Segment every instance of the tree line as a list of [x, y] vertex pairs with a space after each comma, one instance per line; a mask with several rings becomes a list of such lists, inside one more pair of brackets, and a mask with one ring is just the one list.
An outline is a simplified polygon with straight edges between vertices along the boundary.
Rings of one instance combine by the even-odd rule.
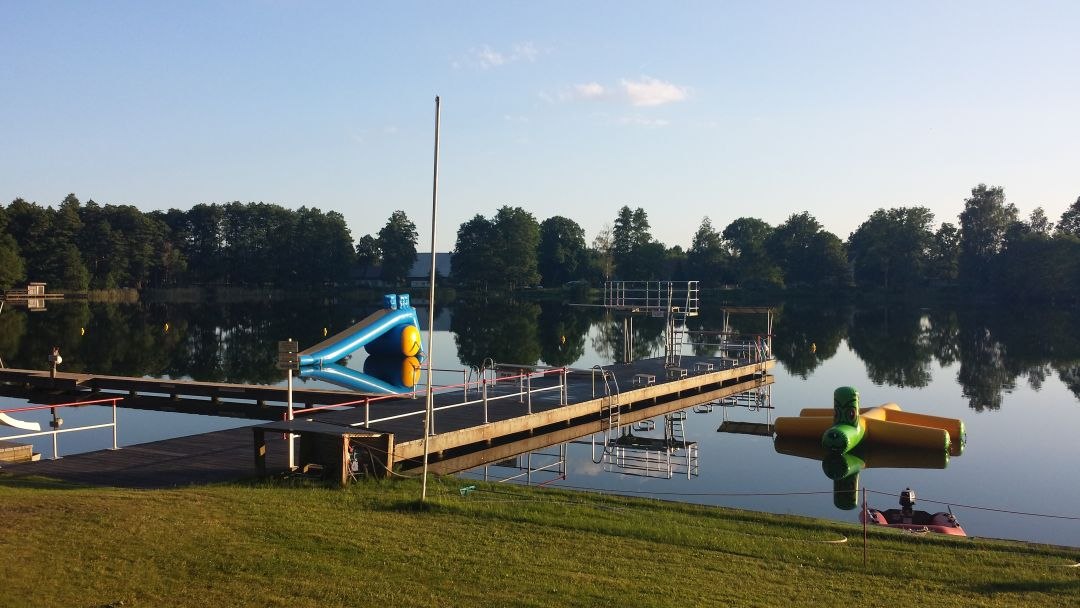
[[[198, 204], [185, 211], [176, 209], [144, 213], [132, 205], [100, 205], [91, 200], [84, 204], [72, 193], [53, 209], [18, 198], [0, 211], [0, 289], [28, 280], [47, 282], [52, 287], [68, 290], [163, 287], [199, 285], [283, 286], [311, 286], [352, 283], [362, 263], [369, 236], [355, 245], [343, 215], [306, 206], [295, 210], [264, 203]], [[375, 241], [390, 282], [401, 282], [415, 258], [416, 230], [402, 212], [396, 212]]]
[[587, 247], [582, 228], [570, 218], [555, 216], [540, 222], [520, 207], [503, 207], [490, 219], [477, 215], [458, 229], [453, 271], [457, 283], [481, 288], [532, 285], [556, 286], [577, 280], [596, 285], [605, 280], [701, 280], [703, 287], [734, 286], [757, 289], [850, 287], [898, 292], [933, 287], [962, 287], [978, 293], [1035, 301], [1075, 300], [1080, 297], [1080, 196], [1054, 225], [1039, 206], [1025, 220], [1014, 205], [1006, 202], [1003, 188], [978, 184], [965, 201], [957, 223], [945, 222], [935, 227], [934, 214], [923, 205], [876, 210], [845, 240], [826, 230], [808, 211], [794, 213], [776, 227], [754, 217], [739, 217], [719, 231], [706, 216], [694, 234], [689, 249], [666, 246], [652, 237], [646, 211], [624, 206]]
[[[601, 283], [606, 280], [700, 280], [705, 288], [729, 285], [760, 289], [853, 287], [894, 292], [927, 287], [956, 286], [1023, 300], [1071, 300], [1080, 297], [1080, 197], [1053, 224], [1040, 207], [1023, 219], [1001, 187], [973, 187], [956, 224], [947, 221], [935, 226], [934, 214], [922, 205], [875, 210], [845, 241], [825, 229], [808, 211], [794, 213], [776, 227], [754, 217], [739, 217], [719, 231], [706, 216], [694, 233], [689, 249], [666, 246], [652, 236], [646, 211], [624, 206], [589, 244], [581, 226], [572, 219], [556, 215], [540, 221], [522, 207], [502, 206], [490, 218], [478, 214], [457, 229], [451, 282], [479, 290]], [[70, 290], [208, 285], [344, 285], [377, 279], [391, 285], [404, 284], [416, 258], [417, 228], [403, 211], [395, 211], [379, 231], [354, 241], [342, 214], [305, 207], [295, 210], [264, 203], [197, 204], [192, 209], [144, 212], [130, 205], [83, 204], [72, 193], [54, 209], [17, 199], [0, 211], [0, 287], [7, 288], [28, 278]]]

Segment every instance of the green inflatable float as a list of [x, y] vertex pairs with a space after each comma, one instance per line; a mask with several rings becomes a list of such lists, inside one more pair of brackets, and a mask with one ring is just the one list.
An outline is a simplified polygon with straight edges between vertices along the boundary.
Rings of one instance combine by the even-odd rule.
[[834, 411], [833, 426], [827, 429], [822, 436], [822, 446], [833, 453], [845, 454], [858, 445], [866, 434], [866, 422], [859, 414], [859, 392], [853, 387], [846, 386], [837, 388], [834, 392]]

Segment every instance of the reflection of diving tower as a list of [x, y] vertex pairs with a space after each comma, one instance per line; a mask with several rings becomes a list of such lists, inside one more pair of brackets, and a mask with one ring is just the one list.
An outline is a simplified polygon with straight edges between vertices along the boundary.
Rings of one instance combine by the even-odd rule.
[[624, 360], [629, 363], [633, 346], [632, 333], [632, 314], [646, 314], [658, 318], [665, 318], [665, 367], [679, 367], [681, 363], [682, 349], [687, 334], [686, 319], [698, 315], [700, 303], [699, 281], [607, 281], [604, 286], [603, 305], [605, 309], [627, 313], [624, 319]]
[[622, 433], [616, 438], [607, 438], [600, 458], [596, 459], [594, 446], [593, 462], [604, 464], [603, 471], [645, 477], [672, 478], [674, 474], [685, 474], [688, 479], [698, 477], [700, 470], [697, 442], [687, 440], [685, 434], [686, 411], [675, 411], [664, 416], [664, 434], [663, 438], [635, 435], [632, 431], [648, 431], [656, 428], [652, 420], [641, 421], [633, 426], [633, 430], [629, 427], [622, 427]]

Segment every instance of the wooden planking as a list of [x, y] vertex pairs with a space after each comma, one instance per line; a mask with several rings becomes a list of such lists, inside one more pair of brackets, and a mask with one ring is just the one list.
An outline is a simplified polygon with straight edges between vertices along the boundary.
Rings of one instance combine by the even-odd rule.
[[[74, 483], [139, 488], [163, 488], [195, 484], [222, 482], [254, 477], [255, 469], [251, 457], [251, 431], [247, 427], [190, 436], [125, 447], [118, 450], [103, 450], [67, 456], [56, 460], [46, 459], [32, 463], [4, 464], [3, 470], [11, 474], [40, 476]], [[284, 469], [285, 447], [279, 435], [268, 439], [280, 443], [271, 449], [270, 469]]]
[[[508, 442], [492, 442], [491, 446], [480, 445], [471, 450], [448, 450], [446, 456], [435, 454], [428, 470], [440, 474], [447, 474], [479, 466], [595, 433], [603, 433], [602, 420], [596, 419], [583, 422], [577, 422], [572, 426], [555, 425], [533, 435], [527, 434]], [[675, 411], [689, 408], [703, 400], [713, 400], [735, 392], [742, 392], [758, 385], [755, 380], [741, 383], [652, 405], [645, 404], [622, 414], [622, 423], [627, 424], [649, 419]], [[416, 461], [413, 455], [412, 462], [402, 464], [407, 469]], [[395, 445], [395, 456], [402, 453]], [[765, 383], [773, 382], [770, 376]]]

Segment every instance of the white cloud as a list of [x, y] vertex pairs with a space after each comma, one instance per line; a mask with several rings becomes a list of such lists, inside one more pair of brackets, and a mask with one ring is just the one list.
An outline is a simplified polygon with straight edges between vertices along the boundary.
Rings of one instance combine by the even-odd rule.
[[579, 99], [597, 99], [603, 97], [607, 92], [604, 86], [595, 82], [591, 82], [573, 86], [575, 97]]
[[514, 45], [513, 50], [513, 57], [522, 59], [531, 62], [535, 61], [539, 53], [538, 50], [532, 42], [526, 42]]
[[671, 122], [665, 119], [650, 118], [637, 114], [621, 116], [617, 120], [618, 124], [623, 125], [647, 127], [652, 128], [656, 128], [668, 126]]
[[547, 101], [575, 101], [608, 99], [626, 102], [635, 107], [646, 107], [662, 105], [687, 99], [689, 92], [688, 88], [654, 78], [644, 76], [637, 80], [621, 79], [619, 86], [608, 86], [594, 81], [574, 85], [561, 91], [555, 96], [542, 92], [541, 97]]
[[485, 45], [484, 47], [474, 52], [474, 54], [482, 68], [487, 68], [500, 66], [506, 63], [507, 59], [503, 54]]
[[646, 76], [638, 80], [621, 80], [621, 85], [625, 94], [632, 105], [640, 107], [655, 106], [685, 100], [688, 94], [687, 88]]
[[[494, 68], [521, 61], [534, 62], [540, 53], [539, 49], [531, 42], [515, 43], [508, 52], [495, 49], [486, 44], [479, 48], [469, 50], [470, 63], [482, 69]], [[456, 68], [460, 65], [458, 61], [452, 61], [452, 66]]]

